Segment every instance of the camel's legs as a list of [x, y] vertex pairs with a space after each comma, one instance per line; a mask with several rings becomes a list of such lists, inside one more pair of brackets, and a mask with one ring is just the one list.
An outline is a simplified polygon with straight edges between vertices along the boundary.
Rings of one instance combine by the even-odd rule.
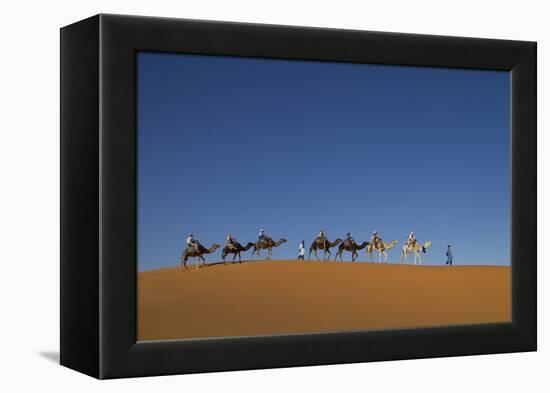
[[317, 249], [314, 249], [314, 254], [317, 260], [319, 260], [318, 254], [317, 253]]
[[187, 264], [188, 258], [186, 257], [182, 257], [180, 261], [180, 268], [182, 267], [186, 269], [187, 270], [188, 266], [187, 268]]

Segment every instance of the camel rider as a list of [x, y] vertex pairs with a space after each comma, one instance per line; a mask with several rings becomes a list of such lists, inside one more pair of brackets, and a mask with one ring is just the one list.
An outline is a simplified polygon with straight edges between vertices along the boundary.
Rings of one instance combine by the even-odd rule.
[[266, 236], [264, 232], [264, 229], [260, 229], [258, 236], [259, 240], [260, 243], [266, 241]]
[[410, 232], [410, 233], [407, 238], [407, 246], [412, 247], [414, 247], [416, 244], [416, 238], [414, 232]]
[[326, 236], [325, 229], [323, 229], [319, 232], [318, 237], [318, 239], [322, 242], [326, 250], [327, 246], [327, 240]]
[[226, 238], [226, 243], [229, 248], [237, 248], [237, 242], [235, 238], [233, 238], [231, 234], [228, 234]]
[[379, 236], [377, 231], [375, 231], [371, 234], [370, 243], [375, 247], [377, 247], [380, 240]]
[[346, 241], [350, 244], [356, 243], [355, 242], [353, 237], [352, 237], [350, 232], [349, 231], [346, 235]]
[[193, 234], [190, 234], [186, 239], [186, 243], [188, 247], [192, 247], [196, 250], [194, 251], [197, 252], [199, 251], [198, 246], [198, 242], [193, 238]]

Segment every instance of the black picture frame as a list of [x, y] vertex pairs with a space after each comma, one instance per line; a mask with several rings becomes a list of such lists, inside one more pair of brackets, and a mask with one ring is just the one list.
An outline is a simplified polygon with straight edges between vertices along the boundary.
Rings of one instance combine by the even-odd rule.
[[[61, 28], [61, 364], [97, 378], [110, 378], [405, 359], [499, 353], [537, 350], [536, 247], [536, 42], [531, 42], [387, 33], [112, 15], [104, 14]], [[498, 70], [510, 70], [511, 98], [511, 210], [512, 322], [504, 323], [374, 331], [136, 342], [136, 51], [145, 51], [382, 64]]]

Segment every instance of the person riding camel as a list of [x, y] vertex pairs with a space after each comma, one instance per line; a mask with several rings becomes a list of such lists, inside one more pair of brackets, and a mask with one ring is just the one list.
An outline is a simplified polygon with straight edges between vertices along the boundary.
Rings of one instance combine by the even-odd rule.
[[190, 234], [186, 239], [186, 243], [188, 247], [192, 247], [196, 250], [194, 251], [197, 252], [199, 251], [198, 245], [198, 241], [197, 241], [193, 238], [193, 234]]
[[370, 243], [375, 247], [377, 247], [380, 240], [379, 236], [377, 231], [375, 231], [371, 234]]
[[350, 232], [349, 231], [346, 235], [346, 240], [350, 246], [351, 245], [355, 243], [355, 241], [353, 237], [352, 237]]
[[266, 241], [266, 236], [264, 232], [264, 229], [260, 229], [259, 233], [258, 234], [258, 239], [260, 243]]
[[408, 235], [406, 243], [408, 247], [414, 247], [416, 244], [416, 238], [414, 232], [410, 232], [410, 234]]
[[322, 242], [325, 249], [327, 249], [327, 243], [328, 243], [325, 232], [325, 229], [322, 229], [319, 233], [317, 239]]
[[234, 249], [236, 249], [238, 244], [235, 238], [233, 238], [231, 234], [228, 234], [226, 238], [226, 244], [229, 248]]

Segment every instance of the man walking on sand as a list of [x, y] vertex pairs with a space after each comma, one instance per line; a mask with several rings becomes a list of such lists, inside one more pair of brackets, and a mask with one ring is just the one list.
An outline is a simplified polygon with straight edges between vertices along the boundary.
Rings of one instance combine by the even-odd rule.
[[304, 240], [302, 240], [299, 246], [299, 253], [298, 260], [304, 260], [305, 252]]
[[451, 245], [448, 245], [446, 254], [447, 258], [446, 265], [448, 264], [448, 265], [452, 266], [453, 258], [453, 257], [451, 249]]

